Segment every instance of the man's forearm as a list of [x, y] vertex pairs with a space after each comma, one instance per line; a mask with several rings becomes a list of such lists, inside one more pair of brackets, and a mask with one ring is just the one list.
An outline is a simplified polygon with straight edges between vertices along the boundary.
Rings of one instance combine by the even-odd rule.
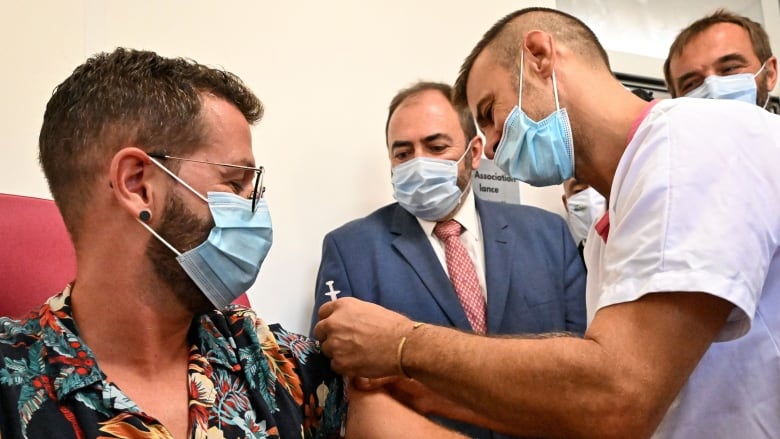
[[474, 336], [439, 327], [426, 327], [410, 336], [403, 357], [403, 367], [410, 375], [436, 391], [495, 421], [506, 431], [522, 435], [580, 437], [649, 437], [655, 430], [671, 404], [722, 327], [733, 305], [708, 293], [652, 293], [637, 301], [610, 306], [599, 310], [583, 339], [568, 337], [541, 339], [506, 339]]
[[378, 377], [408, 374], [442, 395], [495, 422], [499, 429], [519, 435], [563, 437], [635, 438], [648, 437], [654, 432], [669, 407], [724, 324], [734, 305], [707, 293], [651, 293], [638, 300], [604, 307], [598, 311], [583, 338], [567, 337], [536, 339], [483, 337], [431, 325], [419, 326], [405, 317], [372, 304], [348, 298], [323, 305], [315, 332], [322, 341], [322, 350], [332, 358], [331, 365], [335, 371], [353, 377]]
[[551, 337], [545, 340], [533, 339], [479, 337], [439, 327], [426, 326], [409, 337], [404, 350], [403, 367], [411, 376], [445, 397], [462, 404], [468, 410], [458, 410], [446, 405], [431, 409], [438, 414], [478, 424], [491, 429], [519, 435], [558, 435], [575, 438], [585, 432], [597, 432], [600, 424], [607, 424], [608, 420], [599, 418], [610, 412], [614, 402], [612, 397], [615, 393], [613, 377], [603, 359], [604, 354], [599, 345], [593, 341], [570, 337]]

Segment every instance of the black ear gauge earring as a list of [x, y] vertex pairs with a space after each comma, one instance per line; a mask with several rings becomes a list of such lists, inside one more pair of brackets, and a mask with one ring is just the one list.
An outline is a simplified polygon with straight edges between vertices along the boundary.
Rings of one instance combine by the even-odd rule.
[[139, 218], [142, 222], [146, 223], [147, 222], [151, 219], [151, 213], [147, 210], [141, 210], [139, 214]]

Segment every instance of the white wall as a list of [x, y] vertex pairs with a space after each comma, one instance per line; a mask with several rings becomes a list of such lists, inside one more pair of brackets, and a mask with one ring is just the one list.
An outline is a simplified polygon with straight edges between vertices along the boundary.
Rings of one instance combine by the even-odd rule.
[[[555, 1], [501, 0], [474, 2], [431, 0], [358, 1], [354, 0], [279, 2], [256, 0], [215, 2], [206, 0], [172, 1], [35, 0], [5, 3], [0, 21], [0, 60], [2, 140], [0, 160], [0, 192], [50, 197], [37, 161], [37, 138], [46, 102], [53, 88], [89, 55], [121, 46], [154, 50], [166, 56], [189, 56], [203, 63], [222, 66], [242, 77], [267, 105], [266, 118], [253, 130], [256, 161], [267, 168], [267, 197], [274, 221], [275, 243], [250, 296], [254, 308], [270, 322], [282, 322], [290, 329], [306, 333], [322, 237], [327, 231], [392, 201], [383, 134], [387, 103], [397, 90], [419, 79], [453, 81], [463, 58], [488, 28], [504, 14], [526, 6], [555, 6]], [[523, 201], [561, 213], [560, 187], [540, 189], [521, 186]], [[660, 78], [660, 59], [638, 64], [631, 60], [614, 60], [615, 68]]]
[[[508, 0], [460, 4], [444, 0], [404, 0], [367, 2], [355, 0], [279, 2], [253, 0], [219, 2], [200, 0], [109, 2], [97, 0], [6, 2], [0, 23], [3, 98], [0, 103], [2, 126], [2, 150], [0, 162], [0, 192], [51, 197], [37, 162], [37, 138], [45, 106], [52, 89], [91, 54], [121, 46], [154, 50], [164, 55], [192, 57], [202, 63], [220, 65], [242, 77], [266, 104], [266, 116], [253, 131], [256, 160], [267, 168], [267, 197], [274, 221], [275, 243], [249, 296], [254, 308], [269, 322], [282, 321], [289, 329], [307, 332], [315, 275], [319, 261], [322, 238], [327, 231], [392, 201], [383, 132], [387, 106], [395, 91], [419, 79], [453, 81], [461, 62], [485, 30], [503, 15], [533, 2]], [[554, 0], [533, 3], [553, 7]]]

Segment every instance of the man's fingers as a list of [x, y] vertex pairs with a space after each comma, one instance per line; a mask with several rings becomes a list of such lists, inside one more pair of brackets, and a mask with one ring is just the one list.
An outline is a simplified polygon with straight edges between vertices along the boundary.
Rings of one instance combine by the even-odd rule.
[[320, 306], [318, 313], [318, 320], [322, 320], [326, 318], [332, 314], [335, 307], [337, 301], [329, 301]]
[[312, 333], [314, 337], [322, 343], [326, 342], [329, 332], [329, 324], [326, 319], [332, 315], [336, 308], [336, 301], [331, 301], [323, 304], [318, 311], [318, 323], [316, 324]]

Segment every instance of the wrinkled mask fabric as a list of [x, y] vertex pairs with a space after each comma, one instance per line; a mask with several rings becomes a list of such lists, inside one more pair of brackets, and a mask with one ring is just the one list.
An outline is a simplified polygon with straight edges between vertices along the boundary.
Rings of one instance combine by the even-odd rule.
[[217, 309], [223, 308], [247, 291], [256, 281], [261, 266], [270, 249], [273, 237], [270, 213], [264, 199], [258, 199], [255, 213], [251, 209], [251, 201], [231, 193], [219, 192], [208, 192], [209, 207], [215, 224], [206, 241], [194, 248], [179, 255], [177, 260], [185, 271]]
[[394, 191], [394, 197], [402, 207], [415, 216], [430, 221], [436, 221], [445, 217], [456, 208], [461, 201], [463, 193], [457, 184], [458, 172], [458, 165], [463, 160], [470, 148], [470, 143], [463, 154], [457, 161], [423, 157], [414, 158], [393, 168], [391, 179]]
[[554, 69], [552, 75], [553, 87], [556, 109], [557, 110], [538, 122], [531, 119], [522, 109], [523, 67], [524, 57], [521, 51], [520, 81], [517, 104], [510, 113], [505, 121], [500, 141], [493, 160], [500, 169], [510, 176], [535, 186], [546, 186], [559, 184], [574, 175], [573, 140], [567, 110], [560, 108], [557, 90], [557, 83]]
[[757, 104], [757, 86], [754, 78], [764, 70], [765, 62], [755, 74], [745, 73], [724, 76], [712, 75], [706, 77], [701, 85], [685, 95], [686, 97], [697, 98], [738, 100], [752, 104]]

